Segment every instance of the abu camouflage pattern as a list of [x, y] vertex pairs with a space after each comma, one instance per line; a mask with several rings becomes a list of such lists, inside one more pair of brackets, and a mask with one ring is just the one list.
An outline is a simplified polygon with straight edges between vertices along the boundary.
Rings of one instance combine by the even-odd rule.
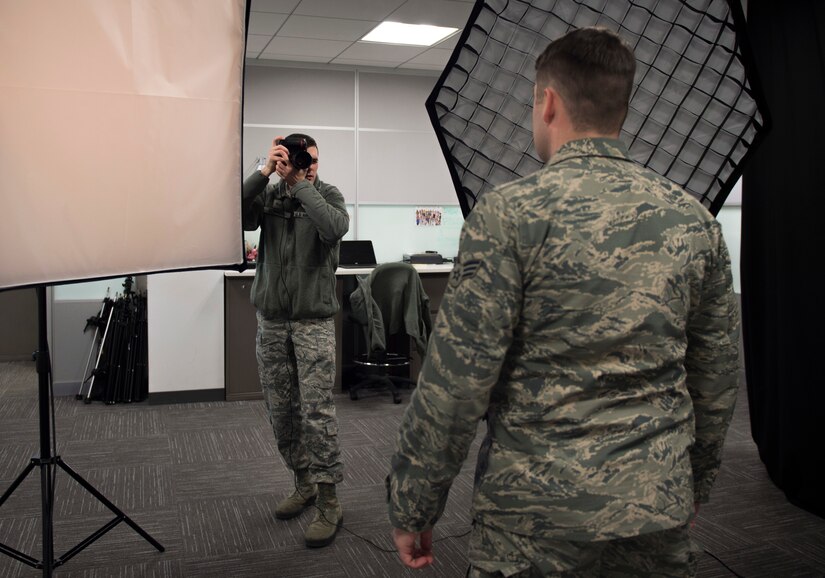
[[540, 539], [502, 531], [492, 527], [474, 523], [468, 550], [468, 557], [472, 562], [467, 574], [467, 578], [534, 578], [550, 576], [562, 576], [580, 578], [599, 578], [609, 576], [614, 578], [647, 576], [685, 578], [695, 575], [700, 547], [690, 538], [688, 526], [684, 525], [662, 531], [622, 539], [602, 541], [575, 541], [552, 539]]
[[268, 319], [258, 312], [258, 328], [256, 342], [256, 353], [263, 393], [279, 451], [291, 471], [308, 469], [312, 483], [340, 483], [343, 478], [343, 468], [340, 459], [336, 413], [332, 392], [335, 378], [335, 343], [334, 322], [333, 318], [285, 321], [278, 319]]
[[561, 148], [541, 171], [487, 193], [467, 219], [461, 237], [458, 262], [439, 312], [418, 386], [403, 417], [388, 483], [391, 523], [410, 532], [432, 528], [443, 510], [450, 486], [465, 459], [479, 420], [487, 415], [488, 435], [480, 453], [472, 516], [481, 523], [517, 534], [573, 540], [602, 540], [634, 536], [684, 525], [697, 503], [708, 499], [738, 389], [738, 311], [732, 288], [729, 258], [718, 224], [701, 204], [679, 187], [630, 160], [619, 140], [601, 138], [572, 141]]

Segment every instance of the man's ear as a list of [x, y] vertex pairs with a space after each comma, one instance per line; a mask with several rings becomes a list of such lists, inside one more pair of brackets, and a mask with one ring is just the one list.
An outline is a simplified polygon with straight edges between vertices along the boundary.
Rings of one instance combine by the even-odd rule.
[[544, 97], [542, 107], [542, 119], [545, 124], [550, 124], [556, 115], [559, 102], [558, 101], [559, 96], [557, 92], [551, 88], [547, 87], [543, 88]]

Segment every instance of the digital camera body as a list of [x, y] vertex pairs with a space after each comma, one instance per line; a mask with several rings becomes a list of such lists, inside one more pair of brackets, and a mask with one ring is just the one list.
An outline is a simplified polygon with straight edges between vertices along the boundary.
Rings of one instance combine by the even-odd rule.
[[296, 169], [303, 170], [308, 169], [312, 163], [312, 156], [307, 151], [308, 146], [306, 139], [300, 138], [286, 138], [276, 140], [276, 145], [281, 145], [288, 149], [290, 162]]

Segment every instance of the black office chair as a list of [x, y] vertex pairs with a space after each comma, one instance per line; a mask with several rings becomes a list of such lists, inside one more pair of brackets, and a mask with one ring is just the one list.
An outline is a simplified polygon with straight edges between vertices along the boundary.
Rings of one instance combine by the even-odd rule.
[[[431, 328], [429, 309], [429, 299], [424, 290], [418, 273], [413, 266], [405, 263], [386, 263], [375, 268], [368, 278], [362, 277], [357, 278], [358, 288], [350, 294], [351, 318], [363, 327], [365, 352], [355, 356], [352, 361], [358, 369], [359, 380], [349, 387], [350, 398], [357, 401], [359, 390], [379, 386], [387, 387], [392, 394], [394, 403], [401, 403], [401, 395], [397, 388], [415, 383], [409, 377], [408, 336], [413, 339], [420, 356], [424, 356]], [[403, 343], [404, 353], [391, 351], [394, 335], [396, 343]], [[404, 370], [408, 371], [406, 376], [396, 374]]]

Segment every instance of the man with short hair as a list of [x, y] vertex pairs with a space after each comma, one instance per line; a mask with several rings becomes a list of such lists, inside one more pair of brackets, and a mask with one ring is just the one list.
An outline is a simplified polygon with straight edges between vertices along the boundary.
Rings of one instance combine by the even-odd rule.
[[596, 27], [575, 30], [551, 43], [537, 61], [533, 121], [535, 149], [546, 165], [534, 174], [486, 193], [464, 223], [459, 252], [417, 387], [402, 421], [388, 485], [393, 537], [403, 563], [420, 568], [433, 562], [432, 531], [444, 508], [451, 483], [465, 459], [479, 420], [486, 415], [488, 431], [478, 456], [473, 507], [474, 522], [469, 551], [470, 576], [693, 575], [696, 562], [688, 532], [696, 504], [708, 500], [737, 393], [739, 316], [732, 288], [729, 256], [718, 223], [696, 199], [674, 184], [632, 161], [618, 135], [627, 111], [635, 70], [634, 54], [614, 33]]
[[[334, 486], [343, 480], [338, 441], [338, 428], [332, 392], [335, 376], [335, 351], [334, 316], [339, 307], [335, 292], [335, 271], [337, 267], [340, 239], [348, 232], [349, 218], [342, 194], [334, 187], [317, 178], [319, 155], [316, 141], [305, 134], [292, 134], [282, 142], [281, 136], [274, 140], [265, 165], [245, 180], [243, 187], [243, 224], [245, 230], [261, 229], [255, 278], [251, 291], [251, 301], [256, 306], [258, 323], [256, 350], [262, 389], [280, 453], [295, 477], [296, 490], [276, 506], [275, 514], [278, 519], [293, 519], [314, 503], [318, 509], [305, 534], [305, 544], [310, 547], [321, 547], [332, 543], [342, 522], [342, 511]], [[269, 178], [275, 172], [281, 179], [269, 184]]]

